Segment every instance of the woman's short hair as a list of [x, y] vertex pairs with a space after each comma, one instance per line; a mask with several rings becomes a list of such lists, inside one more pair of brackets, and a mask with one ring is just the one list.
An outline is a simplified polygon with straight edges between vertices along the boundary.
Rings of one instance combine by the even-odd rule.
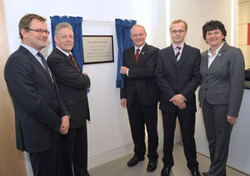
[[[210, 31], [218, 29], [221, 31], [225, 38], [227, 34], [227, 32], [225, 28], [223, 23], [219, 21], [215, 20], [210, 20], [212, 21], [209, 21], [203, 25], [202, 30], [203, 34], [203, 38], [206, 42], [206, 34], [209, 30]], [[223, 41], [226, 41], [224, 37]]]

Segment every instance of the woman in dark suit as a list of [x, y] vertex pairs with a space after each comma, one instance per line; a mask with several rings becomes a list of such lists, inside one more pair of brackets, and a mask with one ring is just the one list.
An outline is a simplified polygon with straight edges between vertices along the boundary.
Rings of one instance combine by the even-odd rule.
[[244, 85], [244, 58], [240, 49], [228, 45], [225, 39], [227, 32], [223, 24], [219, 21], [213, 21], [213, 20], [206, 23], [202, 28], [204, 40], [210, 45], [209, 49], [202, 53], [200, 71], [202, 78], [201, 87], [199, 93], [199, 101], [201, 102], [206, 132], [209, 145], [211, 164], [208, 172], [203, 173], [203, 175], [216, 176], [226, 176], [226, 165], [228, 154], [228, 150], [232, 128], [234, 123], [236, 123], [243, 95]]

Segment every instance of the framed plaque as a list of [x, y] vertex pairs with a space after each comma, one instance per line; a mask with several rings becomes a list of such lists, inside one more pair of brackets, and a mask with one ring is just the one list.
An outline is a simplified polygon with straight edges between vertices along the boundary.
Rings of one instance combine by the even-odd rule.
[[113, 43], [113, 36], [111, 35], [84, 35], [82, 36], [83, 42], [83, 46], [84, 60], [84, 64], [103, 63], [110, 62], [114, 62]]

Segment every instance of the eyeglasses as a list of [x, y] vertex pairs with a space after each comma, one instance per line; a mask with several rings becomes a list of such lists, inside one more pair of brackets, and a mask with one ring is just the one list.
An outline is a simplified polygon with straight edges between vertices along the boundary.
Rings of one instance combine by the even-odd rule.
[[171, 33], [173, 34], [177, 34], [177, 32], [180, 34], [184, 33], [186, 31], [182, 30], [172, 30]]
[[41, 34], [46, 33], [48, 36], [50, 33], [50, 31], [46, 30], [38, 29], [34, 29], [26, 28], [26, 30], [30, 31], [34, 31], [40, 33]]

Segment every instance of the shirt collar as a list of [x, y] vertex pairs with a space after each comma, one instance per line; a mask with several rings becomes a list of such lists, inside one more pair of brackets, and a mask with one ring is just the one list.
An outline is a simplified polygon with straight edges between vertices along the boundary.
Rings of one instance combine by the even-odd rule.
[[38, 51], [30, 46], [27, 45], [23, 43], [20, 45], [22, 46], [28, 50], [29, 51], [35, 56], [37, 55]]
[[68, 58], [71, 53], [72, 56], [72, 53], [70, 51], [69, 53], [64, 51], [60, 48], [57, 46], [56, 47], [56, 48], [66, 55]]
[[[215, 56], [217, 56], [217, 55], [222, 47], [223, 47], [225, 43], [224, 41], [218, 49], [217, 49], [215, 53], [216, 53]], [[212, 57], [211, 48], [209, 48], [208, 53], [209, 56]]]
[[140, 49], [139, 53], [143, 50], [141, 49], [145, 46], [145, 42], [141, 47], [138, 48], [135, 46], [134, 45], [135, 51], [136, 54], [136, 50], [139, 49]]
[[182, 44], [178, 45], [172, 44], [172, 45], [174, 52], [176, 47], [181, 47], [180, 51], [181, 50], [183, 50], [184, 46], [184, 41]]

